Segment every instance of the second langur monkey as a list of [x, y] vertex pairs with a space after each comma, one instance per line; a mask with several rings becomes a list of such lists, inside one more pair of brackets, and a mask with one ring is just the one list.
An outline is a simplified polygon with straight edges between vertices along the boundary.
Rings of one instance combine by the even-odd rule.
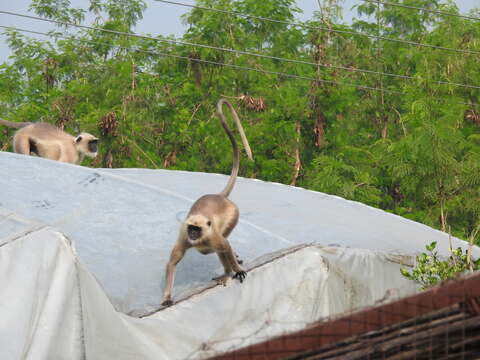
[[181, 225], [178, 238], [171, 253], [166, 269], [166, 279], [162, 306], [169, 306], [173, 304], [171, 293], [173, 285], [176, 266], [187, 250], [193, 247], [201, 253], [206, 254], [216, 252], [224, 268], [224, 274], [213, 279], [218, 283], [225, 285], [228, 279], [232, 276], [242, 282], [246, 276], [245, 270], [241, 267], [237, 258], [229, 243], [227, 238], [238, 222], [239, 216], [238, 208], [228, 197], [234, 186], [239, 169], [240, 153], [234, 137], [226, 122], [222, 108], [225, 103], [231, 111], [249, 159], [253, 160], [250, 147], [239, 118], [233, 106], [224, 99], [220, 99], [217, 105], [217, 111], [222, 125], [231, 142], [233, 151], [233, 164], [230, 177], [226, 186], [220, 193], [204, 195], [193, 204], [185, 220]]
[[88, 133], [84, 132], [75, 137], [63, 131], [48, 123], [12, 122], [0, 119], [0, 124], [10, 127], [20, 129], [14, 134], [13, 145], [15, 153], [29, 155], [33, 154], [48, 159], [75, 164], [79, 164], [85, 156], [95, 158], [98, 153], [98, 138]]

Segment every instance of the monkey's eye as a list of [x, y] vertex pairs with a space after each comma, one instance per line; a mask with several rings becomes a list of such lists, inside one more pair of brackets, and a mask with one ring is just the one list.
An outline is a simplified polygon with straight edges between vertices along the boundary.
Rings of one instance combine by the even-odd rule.
[[211, 222], [210, 219], [207, 223], [208, 226], [211, 226]]

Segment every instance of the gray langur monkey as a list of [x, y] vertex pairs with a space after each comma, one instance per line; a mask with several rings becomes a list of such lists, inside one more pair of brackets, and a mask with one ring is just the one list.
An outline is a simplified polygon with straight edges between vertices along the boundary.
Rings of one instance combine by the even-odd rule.
[[32, 154], [48, 159], [75, 164], [79, 164], [85, 156], [95, 158], [98, 153], [98, 138], [88, 133], [83, 132], [76, 137], [73, 136], [48, 123], [12, 122], [0, 119], [0, 125], [18, 129], [14, 135], [13, 144], [14, 151], [19, 154], [31, 155]]
[[216, 252], [224, 268], [224, 274], [212, 279], [225, 286], [230, 277], [236, 278], [242, 283], [247, 274], [240, 265], [241, 261], [237, 260], [237, 256], [228, 242], [227, 238], [238, 222], [239, 216], [238, 207], [228, 197], [234, 186], [239, 169], [240, 153], [235, 139], [227, 124], [222, 108], [224, 103], [229, 106], [242, 140], [243, 145], [250, 160], [253, 160], [250, 147], [239, 118], [233, 106], [224, 99], [220, 99], [217, 105], [217, 111], [222, 125], [232, 145], [233, 153], [233, 163], [230, 177], [226, 186], [220, 193], [204, 195], [197, 200], [192, 206], [185, 221], [181, 225], [178, 238], [172, 250], [166, 269], [166, 278], [162, 306], [169, 306], [173, 304], [171, 293], [173, 285], [176, 266], [183, 257], [186, 251], [192, 247], [204, 255], [209, 253]]

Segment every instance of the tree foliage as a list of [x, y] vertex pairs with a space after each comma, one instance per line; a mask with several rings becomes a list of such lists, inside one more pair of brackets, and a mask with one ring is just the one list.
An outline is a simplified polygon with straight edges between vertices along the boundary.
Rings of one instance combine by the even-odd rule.
[[[229, 173], [231, 164], [229, 144], [215, 114], [215, 105], [220, 96], [227, 96], [238, 108], [254, 153], [255, 163], [242, 162], [241, 175], [305, 187], [360, 201], [445, 230], [447, 220], [456, 236], [465, 237], [480, 223], [480, 107], [480, 90], [451, 84], [480, 84], [479, 54], [457, 52], [384, 40], [389, 38], [469, 51], [480, 51], [480, 21], [391, 6], [363, 3], [357, 7], [359, 18], [347, 26], [339, 20], [341, 1], [325, 0], [314, 18], [297, 26], [291, 24], [299, 11], [293, 0], [197, 0], [197, 5], [230, 11], [226, 14], [194, 8], [183, 18], [188, 28], [181, 40], [159, 36], [154, 39], [127, 36], [141, 19], [146, 7], [142, 0], [90, 0], [88, 9], [74, 9], [67, 0], [32, 0], [31, 9], [45, 18], [81, 24], [88, 15], [95, 17], [94, 26], [111, 32], [59, 26], [57, 32], [40, 42], [12, 29], [8, 31], [8, 43], [13, 52], [10, 61], [0, 65], [0, 116], [17, 121], [48, 121], [73, 133], [81, 130], [101, 134], [102, 158], [86, 164], [92, 166], [164, 168]], [[415, 6], [459, 13], [453, 1], [417, 0]], [[8, 150], [13, 130], [1, 128], [0, 149]], [[218, 50], [211, 47], [240, 50], [245, 53]], [[244, 52], [263, 54], [270, 57], [255, 57]], [[353, 30], [370, 36], [350, 35]], [[278, 73], [285, 73], [309, 79], [290, 77]], [[391, 77], [385, 73], [403, 75], [408, 77]], [[281, 61], [279, 57], [297, 60], [292, 62]], [[257, 17], [242, 17], [239, 13], [247, 13]], [[264, 21], [260, 17], [273, 18], [275, 22]], [[210, 47], [191, 46], [204, 43]]]
[[404, 267], [400, 269], [402, 275], [408, 279], [415, 281], [420, 285], [422, 290], [436, 285], [445, 280], [452, 279], [464, 273], [476, 271], [480, 270], [480, 259], [473, 260], [468, 250], [466, 252], [459, 247], [455, 249], [450, 249], [450, 256], [447, 258], [440, 257], [436, 248], [437, 243], [433, 242], [426, 246], [426, 251], [416, 256], [416, 266], [410, 271]]

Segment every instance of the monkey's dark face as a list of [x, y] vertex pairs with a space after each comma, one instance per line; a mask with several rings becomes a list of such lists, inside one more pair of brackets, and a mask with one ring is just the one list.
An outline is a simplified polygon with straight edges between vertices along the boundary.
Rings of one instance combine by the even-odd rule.
[[195, 240], [199, 239], [202, 235], [202, 228], [198, 226], [192, 225], [188, 225], [187, 227], [187, 231], [189, 239], [194, 241]]
[[98, 149], [98, 139], [93, 139], [88, 142], [88, 150], [92, 153], [97, 153]]
[[209, 236], [209, 232], [212, 225], [212, 223], [209, 219], [202, 215], [191, 215], [186, 221], [186, 230], [188, 238], [190, 242], [196, 242], [194, 243], [202, 242], [202, 238], [203, 239]]

